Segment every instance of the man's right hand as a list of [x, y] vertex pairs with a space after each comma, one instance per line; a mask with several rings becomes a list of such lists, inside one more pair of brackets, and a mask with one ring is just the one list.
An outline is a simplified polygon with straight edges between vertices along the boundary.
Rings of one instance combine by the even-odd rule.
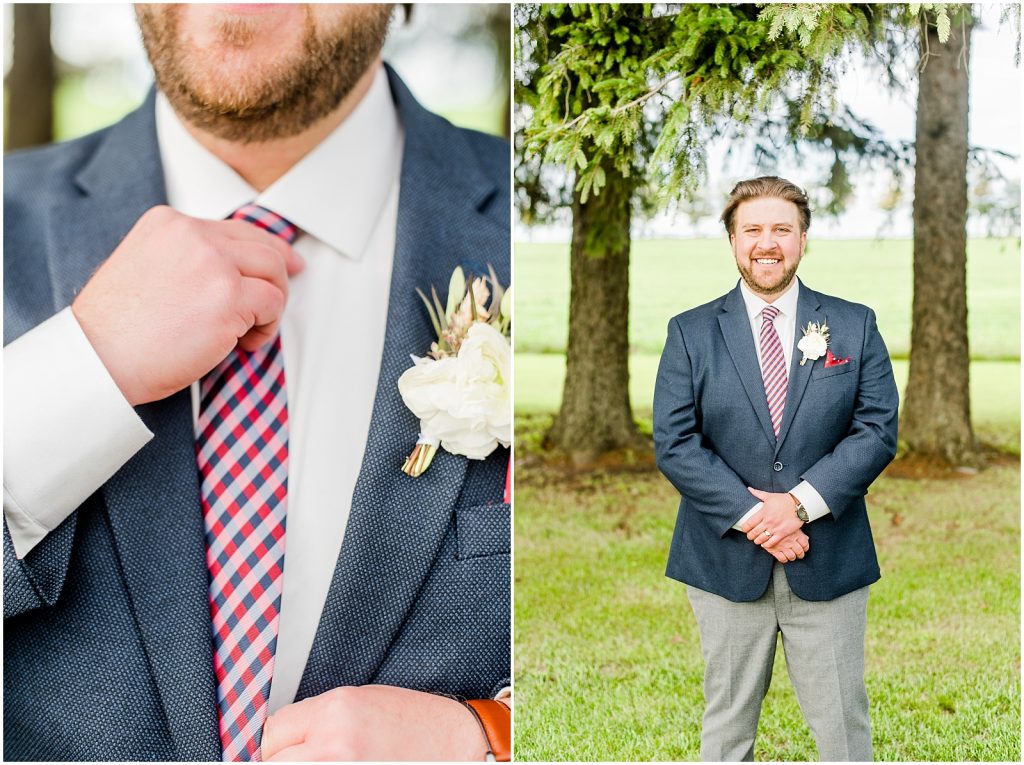
[[168, 397], [207, 374], [237, 346], [251, 352], [275, 337], [288, 295], [288, 277], [301, 271], [305, 263], [283, 239], [241, 220], [209, 221], [189, 217], [162, 205], [146, 212], [89, 281], [72, 304], [72, 310], [83, 331], [118, 387], [132, 406]]
[[789, 535], [779, 540], [776, 546], [770, 549], [762, 548], [774, 557], [780, 562], [784, 564], [798, 559], [802, 559], [809, 550], [809, 538], [801, 529], [797, 529]]

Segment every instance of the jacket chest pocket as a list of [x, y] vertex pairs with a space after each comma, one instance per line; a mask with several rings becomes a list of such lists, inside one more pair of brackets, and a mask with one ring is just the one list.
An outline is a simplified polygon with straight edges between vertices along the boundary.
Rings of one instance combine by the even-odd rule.
[[[811, 373], [811, 380], [821, 380], [851, 373], [858, 369], [857, 360], [851, 359], [845, 363], [826, 367], [822, 363], [819, 367], [817, 364]], [[858, 378], [855, 376], [847, 381], [854, 381]]]
[[457, 557], [461, 560], [476, 558], [492, 555], [504, 555], [510, 553], [511, 519], [511, 507], [509, 503], [500, 503], [496, 502], [455, 508], [455, 528], [457, 543]]

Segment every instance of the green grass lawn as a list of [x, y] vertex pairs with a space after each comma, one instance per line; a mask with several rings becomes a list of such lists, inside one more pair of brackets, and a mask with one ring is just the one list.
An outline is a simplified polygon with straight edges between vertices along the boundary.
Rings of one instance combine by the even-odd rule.
[[[679, 495], [653, 471], [622, 474], [596, 472], [572, 477], [544, 468], [528, 456], [517, 465], [515, 507], [515, 612], [516, 758], [522, 760], [691, 760], [698, 759], [703, 670], [696, 626], [682, 585], [663, 576]], [[869, 504], [883, 575], [871, 592], [866, 657], [876, 759], [897, 761], [1018, 761], [1020, 757], [1019, 674], [1020, 466], [1008, 463], [956, 480], [903, 480], [883, 477], [872, 488]], [[787, 676], [780, 646], [772, 688], [765, 702], [755, 754], [758, 760], [812, 760], [817, 753]], [[529, 443], [548, 416], [518, 419], [516, 436]]]
[[[663, 347], [668, 320], [677, 313], [712, 300], [729, 290], [739, 278], [725, 237], [714, 239], [637, 241], [632, 244], [630, 283], [630, 342], [636, 352], [658, 355]], [[847, 241], [813, 240], [813, 235], [798, 274], [810, 288], [869, 305], [876, 311], [879, 327], [893, 357], [906, 357], [909, 351], [912, 285], [912, 243], [908, 240], [869, 240]], [[972, 359], [1020, 358], [1019, 288], [1020, 256], [1016, 240], [975, 239], [968, 244], [969, 339]], [[568, 244], [515, 244], [515, 286], [516, 348], [519, 353], [564, 353], [568, 323], [569, 269]]]
[[[698, 759], [703, 669], [696, 626], [682, 585], [663, 576], [678, 500], [677, 492], [653, 470], [570, 473], [546, 465], [535, 449], [561, 399], [568, 302], [568, 262], [566, 246], [519, 245], [516, 252], [515, 394], [517, 451], [515, 498], [515, 614], [516, 758], [523, 760], [691, 760]], [[978, 473], [945, 480], [883, 477], [873, 485], [868, 504], [884, 576], [871, 593], [866, 654], [876, 759], [900, 761], [1020, 761], [1020, 466], [1010, 457]], [[1020, 408], [1018, 253], [1014, 242], [971, 241], [969, 265], [972, 418], [979, 438], [1019, 456]], [[631, 277], [631, 397], [635, 415], [649, 426], [654, 381], [667, 320], [680, 311], [716, 297], [736, 283], [735, 268], [722, 241], [661, 241], [635, 243]], [[910, 242], [815, 242], [799, 273], [811, 287], [872, 305], [890, 350], [900, 391], [905, 387], [910, 328], [911, 272]], [[788, 679], [780, 646], [771, 690], [766, 699], [755, 753], [758, 760], [811, 760], [818, 755]]]

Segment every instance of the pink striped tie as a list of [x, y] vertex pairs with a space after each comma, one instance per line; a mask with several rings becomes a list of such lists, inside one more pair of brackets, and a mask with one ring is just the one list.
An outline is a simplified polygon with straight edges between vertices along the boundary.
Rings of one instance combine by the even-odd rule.
[[762, 322], [760, 334], [761, 368], [767, 402], [774, 433], [778, 437], [783, 416], [788, 381], [783, 350], [779, 337], [773, 322], [779, 313], [779, 309], [770, 305], [762, 309]]
[[[201, 398], [196, 446], [207, 544], [207, 563], [211, 575], [210, 601], [223, 761], [257, 761], [274, 666], [283, 576], [288, 457], [288, 416], [280, 335], [267, 346], [251, 353], [237, 349], [201, 380]], [[293, 242], [298, 230], [286, 220], [256, 205], [247, 205], [229, 217], [248, 221]]]

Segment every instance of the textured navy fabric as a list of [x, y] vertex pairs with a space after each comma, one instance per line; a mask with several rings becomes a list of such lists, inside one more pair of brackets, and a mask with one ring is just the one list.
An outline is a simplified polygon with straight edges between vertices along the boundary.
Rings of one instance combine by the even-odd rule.
[[[303, 698], [343, 685], [382, 683], [472, 697], [488, 696], [510, 681], [510, 511], [501, 501], [509, 450], [500, 448], [484, 462], [440, 452], [425, 475], [413, 480], [399, 470], [418, 435], [418, 423], [397, 394], [397, 378], [434, 337], [415, 287], [444, 289], [456, 264], [478, 273], [490, 261], [504, 284], [509, 282], [509, 144], [453, 125], [421, 108], [390, 68], [390, 84], [406, 134], [394, 263], [384, 353], [368, 441], [342, 549], [298, 696]], [[202, 526], [189, 393], [137, 408], [155, 437], [104, 486], [19, 562], [4, 527], [4, 753], [7, 760], [220, 760]], [[63, 308], [146, 210], [167, 200], [156, 147], [152, 93], [143, 106], [114, 127], [69, 143], [5, 157], [4, 195], [5, 345]]]
[[802, 527], [811, 543], [806, 557], [783, 566], [792, 591], [805, 600], [830, 600], [876, 581], [880, 575], [864, 499], [869, 486], [895, 455], [898, 395], [888, 354], [870, 308], [812, 291], [801, 284], [797, 310], [798, 329], [811, 322], [829, 325], [833, 354], [850, 362], [825, 369], [825, 357], [800, 365], [803, 354], [795, 347], [803, 332], [796, 332], [784, 414], [777, 439], [772, 426], [749, 321], [738, 285], [728, 295], [672, 318], [659, 368], [654, 399], [654, 434], [659, 467], [682, 494], [666, 572], [667, 576], [734, 601], [756, 601], [768, 587], [774, 559], [732, 527], [757, 501], [745, 487], [774, 492], [788, 491], [805, 479], [819, 492], [832, 513]]

